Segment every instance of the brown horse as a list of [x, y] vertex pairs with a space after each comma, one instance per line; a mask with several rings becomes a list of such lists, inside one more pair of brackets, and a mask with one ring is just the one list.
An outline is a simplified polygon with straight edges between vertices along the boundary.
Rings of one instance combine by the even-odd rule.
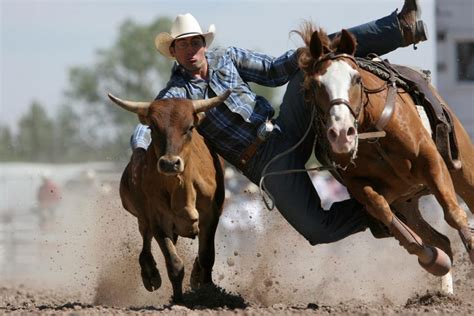
[[[452, 119], [459, 151], [460, 168], [449, 170], [430, 134], [423, 124], [414, 102], [408, 93], [400, 88], [392, 88], [392, 94], [386, 81], [359, 67], [354, 57], [356, 42], [352, 34], [344, 29], [335, 40], [330, 40], [324, 32], [308, 23], [299, 33], [307, 47], [300, 48], [299, 63], [304, 73], [303, 85], [306, 101], [316, 108], [316, 123], [327, 149], [326, 157], [338, 168], [340, 178], [354, 198], [364, 205], [369, 213], [388, 227], [393, 236], [412, 254], [417, 255], [419, 263], [429, 272], [436, 275], [444, 275], [450, 271], [451, 263], [446, 254], [453, 260], [449, 239], [435, 230], [421, 218], [417, 203], [420, 195], [433, 193], [443, 209], [446, 222], [457, 230], [467, 250], [470, 259], [474, 264], [474, 241], [472, 229], [468, 225], [467, 215], [459, 205], [456, 195], [456, 191], [466, 203], [470, 210], [474, 213], [474, 147], [467, 133], [452, 111], [448, 110]], [[386, 110], [385, 105], [390, 93], [394, 99], [392, 110]], [[377, 137], [365, 142], [363, 136], [375, 131]], [[316, 157], [322, 157], [321, 149], [317, 144]], [[430, 87], [434, 94], [441, 100], [434, 87]], [[401, 222], [395, 213], [404, 215]]]

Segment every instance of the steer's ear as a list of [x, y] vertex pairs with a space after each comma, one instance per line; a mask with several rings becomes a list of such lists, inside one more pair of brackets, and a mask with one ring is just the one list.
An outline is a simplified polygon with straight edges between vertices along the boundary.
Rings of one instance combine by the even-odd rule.
[[206, 116], [204, 112], [200, 112], [198, 113], [194, 113], [194, 125], [197, 126], [200, 124], [205, 117]]

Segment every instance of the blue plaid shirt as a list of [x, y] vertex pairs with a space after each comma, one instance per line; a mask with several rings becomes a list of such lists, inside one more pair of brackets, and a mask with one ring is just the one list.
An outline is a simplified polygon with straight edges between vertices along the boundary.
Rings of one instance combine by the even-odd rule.
[[[232, 164], [237, 164], [242, 153], [255, 139], [258, 127], [264, 122], [272, 118], [275, 111], [266, 99], [256, 95], [250, 88], [247, 82], [253, 82], [265, 86], [274, 87], [286, 84], [298, 70], [297, 57], [295, 51], [291, 50], [277, 58], [247, 50], [234, 47], [226, 49], [215, 49], [206, 53], [209, 72], [208, 80], [198, 79], [191, 76], [178, 64], [173, 67], [171, 77], [165, 89], [160, 92], [156, 99], [173, 98], [203, 99], [224, 93], [227, 89], [231, 89], [232, 93], [224, 103], [206, 112], [206, 117], [198, 127], [198, 131], [206, 138], [219, 154]], [[142, 125], [138, 125], [133, 134], [131, 142], [133, 148], [142, 147], [149, 142], [148, 130]]]

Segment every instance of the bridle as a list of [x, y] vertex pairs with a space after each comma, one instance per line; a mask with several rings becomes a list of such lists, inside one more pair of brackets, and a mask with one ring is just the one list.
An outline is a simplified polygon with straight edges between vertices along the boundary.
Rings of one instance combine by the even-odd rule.
[[[329, 103], [330, 107], [340, 104], [344, 104], [349, 110], [353, 116], [355, 120], [355, 126], [358, 126], [358, 123], [364, 104], [362, 96], [363, 96], [364, 86], [362, 82], [360, 83], [361, 91], [361, 98], [359, 104], [354, 108], [350, 101], [346, 99], [342, 98], [338, 98], [332, 99]], [[351, 60], [356, 66], [356, 70], [358, 71], [359, 67], [357, 62], [354, 56], [344, 53], [338, 53], [331, 52], [321, 57], [314, 65], [315, 69], [319, 65], [326, 61], [330, 60], [347, 59]]]
[[[274, 156], [264, 167], [262, 171], [262, 175], [259, 184], [260, 193], [265, 204], [268, 209], [271, 210], [275, 207], [274, 199], [270, 192], [265, 188], [264, 179], [269, 176], [274, 176], [299, 172], [316, 171], [331, 170], [335, 172], [339, 169], [346, 170], [350, 164], [355, 164], [354, 160], [356, 159], [357, 155], [358, 139], [364, 139], [368, 140], [386, 136], [384, 131], [357, 133], [356, 142], [356, 148], [353, 152], [350, 161], [346, 166], [342, 166], [333, 162], [329, 165], [325, 165], [307, 169], [297, 169], [269, 172], [267, 172], [268, 167], [276, 160], [296, 149], [304, 140], [310, 131], [316, 125], [315, 120], [317, 116], [316, 109], [321, 108], [314, 104], [317, 95], [314, 92], [318, 88], [312, 82], [312, 84], [313, 88], [313, 96], [310, 103], [312, 103], [311, 112], [312, 119], [305, 133], [299, 141], [287, 150]], [[363, 97], [364, 93], [376, 93], [385, 89], [387, 85], [372, 90], [365, 87], [361, 81], [361, 99], [359, 104], [354, 110], [351, 104], [348, 100], [341, 98], [336, 98], [330, 101], [330, 105], [343, 104], [348, 107], [354, 118], [354, 125], [357, 131], [360, 114], [361, 115], [364, 105], [368, 102], [368, 98], [364, 103]], [[332, 52], [318, 59], [313, 66], [315, 68], [325, 61], [347, 58], [354, 62], [358, 71], [359, 65], [353, 55], [343, 53], [339, 54]], [[265, 191], [272, 203], [270, 204], [265, 197], [264, 193]], [[315, 136], [313, 147], [315, 146], [317, 139]]]
[[[384, 137], [385, 133], [382, 128], [379, 128], [379, 124], [382, 123], [384, 127], [389, 118], [390, 118], [392, 111], [387, 111], [390, 112], [386, 115], [387, 119], [383, 118], [377, 123], [377, 131], [361, 133], [358, 132], [360, 117], [362, 114], [364, 106], [368, 103], [368, 96], [364, 102], [364, 93], [377, 93], [387, 88], [387, 84], [385, 84], [381, 87], [376, 89], [369, 89], [365, 87], [362, 81], [360, 83], [360, 102], [354, 107], [349, 100], [342, 98], [336, 98], [329, 101], [330, 108], [335, 105], [344, 104], [350, 111], [354, 119], [353, 124], [357, 132], [355, 140], [355, 146], [348, 164], [346, 166], [334, 165], [338, 168], [344, 170], [351, 164], [355, 165], [355, 160], [357, 155], [359, 140], [376, 140], [380, 137]], [[334, 52], [330, 52], [316, 61], [313, 68], [316, 68], [324, 62], [329, 60], [348, 59], [354, 63], [358, 72], [359, 72], [359, 66], [354, 56], [344, 53], [338, 54]], [[316, 102], [316, 93], [312, 92], [314, 96], [312, 102]], [[326, 125], [324, 121], [319, 122], [326, 129]], [[316, 103], [312, 105], [321, 109]], [[323, 117], [329, 114], [327, 113], [323, 113]], [[317, 89], [314, 84], [313, 85], [313, 89]], [[391, 109], [394, 107], [388, 107]]]

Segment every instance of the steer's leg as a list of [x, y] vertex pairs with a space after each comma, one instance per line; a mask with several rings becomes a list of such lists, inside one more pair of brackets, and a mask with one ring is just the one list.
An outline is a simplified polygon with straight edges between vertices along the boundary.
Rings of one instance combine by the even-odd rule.
[[177, 241], [177, 235], [173, 234], [173, 236], [167, 236], [164, 232], [159, 229], [159, 230], [155, 232], [155, 237], [162, 251], [166, 264], [168, 275], [173, 288], [173, 302], [182, 302], [182, 286], [184, 275], [184, 265], [182, 260], [177, 253], [175, 245]]
[[146, 289], [150, 292], [156, 290], [161, 286], [162, 282], [159, 271], [156, 267], [156, 263], [151, 252], [151, 241], [153, 237], [153, 233], [148, 224], [144, 223], [139, 220], [139, 229], [143, 239], [143, 245], [142, 250], [139, 257], [139, 261], [141, 268], [141, 275], [143, 283]]
[[212, 283], [212, 271], [215, 260], [215, 234], [219, 219], [219, 212], [215, 206], [212, 209], [206, 212], [200, 212], [199, 227], [199, 247], [198, 256], [195, 261], [191, 275], [191, 285], [194, 289], [203, 285]]

